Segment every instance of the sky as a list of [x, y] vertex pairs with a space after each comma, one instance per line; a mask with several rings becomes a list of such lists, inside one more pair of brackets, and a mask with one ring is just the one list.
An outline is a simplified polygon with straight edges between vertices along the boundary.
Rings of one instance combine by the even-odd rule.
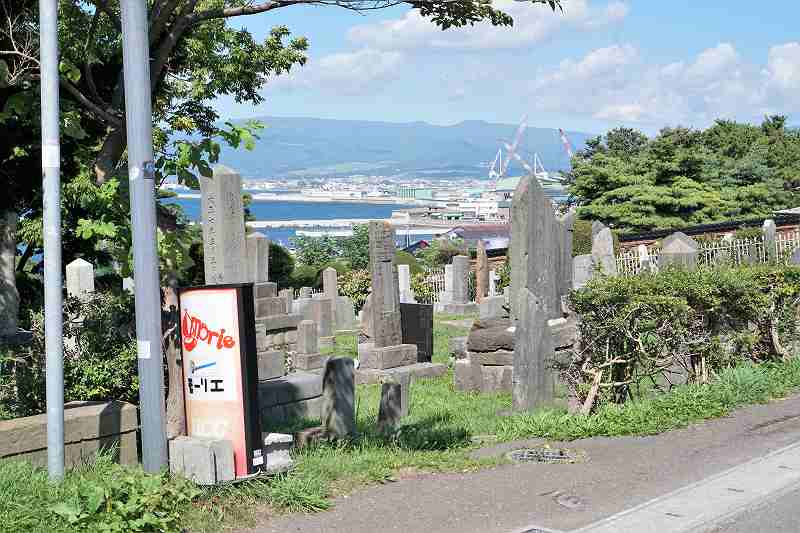
[[399, 6], [363, 15], [331, 6], [294, 6], [231, 21], [262, 39], [273, 25], [287, 25], [294, 35], [309, 38], [308, 64], [267, 82], [261, 92], [266, 99], [259, 107], [224, 98], [217, 101], [217, 110], [225, 119], [272, 115], [405, 122], [423, 121], [444, 126], [471, 119], [514, 124], [527, 114], [529, 125], [597, 133], [622, 125], [653, 133], [666, 126], [705, 127], [718, 118], [758, 122], [767, 114], [786, 114], [791, 124], [800, 124], [800, 2], [794, 0], [747, 1], [743, 0], [563, 0], [564, 13], [554, 13], [546, 6], [511, 0], [494, 0], [494, 5], [510, 14], [516, 23], [510, 29], [485, 25], [442, 31], [408, 7]]

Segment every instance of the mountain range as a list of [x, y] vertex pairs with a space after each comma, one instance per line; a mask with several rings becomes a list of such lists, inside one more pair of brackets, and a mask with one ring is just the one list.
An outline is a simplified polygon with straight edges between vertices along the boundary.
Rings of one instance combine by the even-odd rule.
[[[238, 170], [243, 177], [253, 179], [266, 178], [343, 176], [361, 174], [403, 177], [485, 177], [502, 142], [512, 142], [517, 126], [479, 121], [466, 121], [450, 126], [441, 126], [420, 122], [401, 123], [266, 116], [254, 117], [267, 127], [259, 132], [256, 148], [251, 151], [224, 147], [219, 162]], [[536, 152], [547, 171], [553, 171], [569, 169], [569, 159], [556, 129], [529, 127], [521, 140], [519, 153], [532, 163]], [[592, 135], [581, 132], [566, 132], [574, 150], [580, 149]], [[520, 174], [522, 168], [514, 161], [509, 168], [508, 175]]]

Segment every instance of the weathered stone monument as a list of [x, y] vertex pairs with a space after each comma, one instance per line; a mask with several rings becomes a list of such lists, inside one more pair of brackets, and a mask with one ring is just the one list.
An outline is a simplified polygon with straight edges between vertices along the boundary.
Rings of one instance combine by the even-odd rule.
[[561, 231], [561, 238], [559, 242], [560, 262], [558, 267], [560, 275], [559, 291], [562, 296], [566, 295], [572, 290], [573, 282], [573, 233], [576, 214], [574, 210], [571, 210], [559, 220]]
[[204, 261], [206, 285], [249, 282], [246, 258], [246, 247], [241, 177], [233, 170], [223, 166], [214, 167], [213, 178], [200, 177]]
[[322, 384], [322, 400], [321, 415], [322, 425], [325, 429], [328, 436], [334, 438], [348, 438], [356, 435], [355, 406], [355, 388], [354, 361], [346, 357], [336, 357], [328, 360], [326, 364]]
[[488, 257], [485, 242], [482, 240], [478, 240], [477, 248], [476, 283], [476, 301], [479, 305], [489, 293], [489, 284], [490, 282]]
[[446, 366], [429, 363], [418, 363], [417, 346], [403, 343], [398, 274], [395, 259], [395, 245], [394, 230], [390, 224], [373, 220], [369, 225], [370, 253], [370, 267], [372, 283], [372, 292], [363, 312], [370, 315], [367, 321], [369, 342], [358, 344], [359, 366], [356, 379], [361, 383], [377, 382], [388, 376], [401, 372], [407, 372], [414, 376], [429, 376], [440, 375], [446, 371]]
[[16, 244], [17, 214], [13, 211], [9, 210], [1, 213], [0, 224], [0, 338], [7, 339], [17, 335], [18, 329], [19, 297], [16, 285]]
[[469, 301], [469, 291], [468, 284], [470, 268], [469, 267], [469, 258], [466, 256], [455, 256], [450, 265], [445, 266], [445, 291], [441, 293], [439, 301], [435, 305], [435, 312], [458, 315], [473, 314], [477, 312], [477, 304]]
[[489, 293], [488, 293], [490, 297], [494, 296], [498, 296], [498, 291], [497, 289], [500, 278], [495, 270], [490, 270], [489, 277]]
[[614, 245], [613, 234], [609, 228], [596, 221], [592, 225], [593, 236], [592, 239], [592, 257], [594, 262], [599, 268], [600, 272], [608, 276], [617, 276], [617, 268], [616, 259], [614, 253]]
[[94, 268], [92, 264], [82, 258], [78, 258], [67, 265], [65, 269], [66, 275], [66, 284], [68, 296], [84, 300], [89, 299], [94, 292]]
[[661, 252], [659, 256], [659, 267], [661, 268], [669, 266], [691, 270], [696, 268], [698, 257], [699, 245], [695, 240], [681, 232], [677, 232], [670, 235], [663, 240]]
[[401, 264], [397, 265], [399, 282], [400, 300], [401, 303], [417, 303], [415, 296], [411, 288], [411, 284], [410, 265]]
[[417, 348], [417, 362], [431, 362], [434, 348], [433, 343], [433, 305], [410, 303], [400, 303], [401, 315], [402, 339], [403, 344], [414, 344]]
[[765, 254], [765, 257], [768, 262], [774, 263], [777, 258], [777, 230], [775, 222], [771, 218], [764, 221], [762, 229]]
[[512, 241], [510, 262], [511, 266], [511, 276], [509, 292], [513, 297], [509, 298], [512, 320], [519, 317], [519, 295], [523, 287], [527, 287], [528, 243], [527, 234], [529, 218], [529, 180], [526, 176], [519, 180], [512, 202], [511, 223]]
[[[528, 176], [521, 181], [527, 181], [527, 214], [523, 231], [513, 233], [526, 241], [526, 249], [530, 251], [527, 258], [527, 270], [526, 285], [521, 286], [518, 293], [512, 293], [512, 298], [516, 298], [519, 312], [515, 326], [513, 361], [513, 404], [515, 410], [528, 410], [552, 403], [554, 394], [554, 378], [553, 369], [554, 349], [548, 319], [562, 318], [561, 292], [565, 275], [560, 272], [560, 268], [566, 268], [562, 254], [565, 230], [563, 225], [556, 219], [553, 206], [545, 196], [537, 179]], [[521, 245], [512, 241], [512, 249]]]

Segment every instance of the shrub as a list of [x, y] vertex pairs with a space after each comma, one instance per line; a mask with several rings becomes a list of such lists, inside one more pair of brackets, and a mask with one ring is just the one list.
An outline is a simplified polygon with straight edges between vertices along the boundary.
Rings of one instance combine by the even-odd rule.
[[297, 264], [294, 269], [291, 275], [290, 282], [292, 288], [313, 287], [311, 288], [318, 286], [318, 280], [320, 271], [320, 267], [303, 264]]
[[427, 282], [425, 273], [420, 273], [412, 276], [411, 281], [411, 288], [417, 302], [425, 304], [433, 304], [435, 299], [435, 292], [432, 285]]
[[573, 257], [583, 255], [590, 254], [592, 246], [592, 234], [591, 230], [592, 222], [588, 220], [581, 220], [579, 219], [574, 221], [573, 230]]
[[497, 274], [499, 278], [497, 282], [496, 289], [498, 294], [502, 294], [503, 290], [510, 285], [511, 279], [511, 272], [510, 265], [509, 261], [505, 261], [496, 271], [496, 275]]
[[[572, 307], [581, 317], [581, 336], [585, 341], [580, 355], [576, 355], [570, 365], [560, 368], [569, 386], [582, 401], [598, 392], [601, 399], [621, 402], [641, 391], [671, 386], [675, 373], [686, 374], [691, 381], [705, 381], [709, 375], [745, 360], [757, 362], [788, 357], [787, 345], [798, 340], [798, 320], [795, 314], [795, 300], [800, 294], [800, 267], [758, 267], [703, 269], [693, 272], [671, 269], [652, 275], [595, 279], [571, 296]], [[591, 386], [597, 375], [599, 388]]]
[[[96, 292], [86, 302], [71, 297], [64, 302], [64, 387], [65, 401], [86, 400], [119, 400], [137, 403], [138, 391], [137, 360], [132, 296], [127, 293]], [[0, 404], [16, 416], [25, 416], [45, 412], [45, 368], [44, 319], [42, 311], [31, 312], [33, 342], [31, 346], [6, 356], [6, 362], [3, 366], [4, 379], [0, 383]]]
[[341, 295], [349, 297], [353, 301], [356, 312], [361, 310], [370, 291], [371, 283], [371, 276], [369, 270], [351, 270], [339, 276], [339, 291]]
[[419, 274], [425, 271], [419, 264], [416, 258], [411, 254], [407, 252], [403, 251], [396, 251], [396, 264], [401, 265], [409, 265], [409, 270], [411, 275]]
[[269, 280], [276, 282], [281, 290], [291, 285], [291, 276], [295, 266], [295, 262], [293, 257], [286, 248], [276, 243], [271, 242], [269, 249]]

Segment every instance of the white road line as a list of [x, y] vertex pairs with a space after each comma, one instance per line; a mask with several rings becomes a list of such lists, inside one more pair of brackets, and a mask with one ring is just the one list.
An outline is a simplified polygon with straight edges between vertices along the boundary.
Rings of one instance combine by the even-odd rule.
[[574, 533], [681, 533], [705, 531], [724, 520], [743, 512], [800, 486], [800, 442], [794, 444], [720, 473], [575, 531]]

